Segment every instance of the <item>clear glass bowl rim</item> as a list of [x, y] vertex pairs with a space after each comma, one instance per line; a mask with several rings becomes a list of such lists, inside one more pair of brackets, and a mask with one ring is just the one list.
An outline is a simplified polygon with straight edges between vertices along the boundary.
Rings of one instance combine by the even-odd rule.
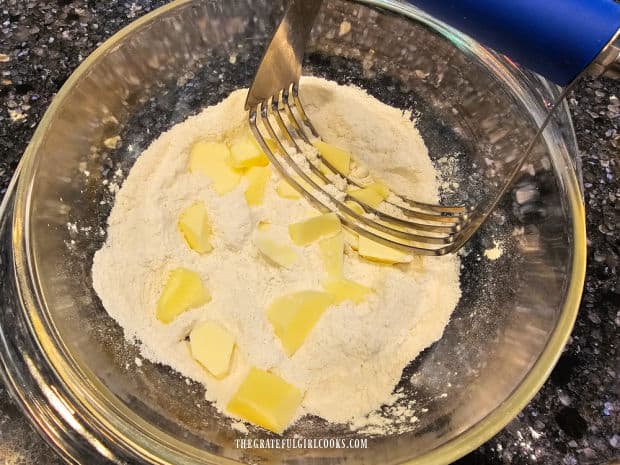
[[[21, 308], [29, 330], [29, 338], [36, 342], [32, 346], [49, 361], [51, 369], [60, 380], [74, 369], [63, 356], [62, 342], [55, 338], [47, 321], [37, 304], [37, 278], [31, 262], [28, 229], [29, 200], [36, 161], [35, 154], [65, 97], [98, 59], [132, 33], [162, 15], [195, 0], [174, 0], [133, 22], [112, 36], [87, 57], [61, 88], [43, 117], [18, 166], [0, 207], [1, 221], [12, 221], [12, 246], [16, 264], [14, 272], [19, 285], [31, 298], [23, 299], [29, 308]], [[579, 307], [585, 277], [586, 249], [585, 215], [578, 175], [568, 153], [563, 161], [568, 169], [557, 170], [566, 189], [572, 222], [573, 240], [573, 259], [569, 286], [560, 318], [540, 357], [522, 382], [507, 399], [479, 423], [441, 446], [405, 463], [409, 465], [431, 465], [448, 464], [473, 450], [498, 432], [519, 413], [538, 391], [549, 375], [570, 335]], [[82, 446], [66, 443], [72, 436], [58, 431], [59, 425], [70, 425], [63, 408], [56, 405], [49, 406], [50, 396], [45, 394], [46, 374], [25, 363], [17, 363], [19, 357], [7, 353], [6, 334], [0, 329], [0, 357], [2, 364], [1, 376], [13, 398], [40, 434], [64, 457], [74, 463], [79, 463], [78, 456], [85, 451]], [[156, 436], [139, 431], [131, 424], [122, 424], [123, 418], [116, 424], [101, 410], [111, 406], [82, 393], [81, 401], [92, 400], [94, 404], [86, 408], [92, 418], [80, 418], [100, 433], [95, 436], [75, 431], [90, 450], [100, 456], [107, 456], [105, 440], [112, 431], [114, 439], [124, 441], [119, 448], [131, 451], [129, 455], [158, 463], [165, 463], [174, 457], [163, 443], [155, 440]], [[357, 0], [361, 3], [386, 9], [408, 16], [414, 11], [438, 29], [471, 45], [481, 47], [449, 27], [425, 15], [409, 5], [393, 0]], [[213, 463], [237, 463], [203, 451], [196, 463], [204, 463], [205, 459]], [[507, 61], [495, 54], [496, 63], [492, 64], [515, 76], [522, 72], [517, 68], [506, 66]], [[24, 386], [21, 381], [27, 378], [39, 385], [31, 392], [26, 392], [31, 386]], [[36, 397], [49, 408], [43, 408], [32, 402]], [[574, 143], [575, 136], [571, 126], [569, 136]], [[568, 115], [567, 105], [559, 110]], [[158, 458], [153, 455], [153, 451], [163, 453]], [[63, 400], [72, 408], [71, 401]], [[171, 438], [170, 445], [178, 441]], [[546, 87], [546, 81], [540, 80]]]

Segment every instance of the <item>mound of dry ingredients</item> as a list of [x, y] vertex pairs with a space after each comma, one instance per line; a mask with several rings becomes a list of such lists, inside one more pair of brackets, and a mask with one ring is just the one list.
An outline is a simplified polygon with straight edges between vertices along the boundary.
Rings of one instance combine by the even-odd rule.
[[[243, 194], [245, 180], [232, 192], [219, 197], [205, 176], [188, 171], [189, 148], [199, 140], [222, 140], [247, 129], [246, 115], [243, 109], [246, 90], [235, 91], [225, 100], [163, 133], [139, 158], [118, 193], [109, 220], [107, 243], [95, 255], [92, 273], [95, 288], [109, 314], [123, 327], [126, 337], [138, 341], [144, 358], [164, 364], [206, 386], [205, 397], [223, 411], [251, 366], [274, 372], [306, 393], [296, 418], [312, 413], [332, 422], [349, 423], [353, 429], [366, 423], [368, 414], [393, 401], [392, 393], [401, 376], [403, 368], [427, 346], [439, 339], [459, 298], [459, 259], [455, 256], [417, 258], [410, 264], [388, 266], [363, 260], [348, 246], [344, 258], [344, 275], [375, 290], [363, 303], [344, 302], [328, 308], [298, 351], [290, 358], [286, 355], [264, 312], [273, 299], [296, 290], [319, 289], [325, 276], [317, 244], [298, 249], [301, 259], [290, 269], [277, 267], [263, 259], [251, 238], [258, 221], [268, 221], [286, 231], [286, 225], [307, 218], [312, 210], [305, 201], [280, 198], [274, 189], [279, 177], [274, 169], [262, 205], [248, 208]], [[300, 90], [307, 111], [324, 139], [349, 151], [374, 174], [403, 195], [429, 202], [437, 201], [437, 178], [423, 141], [407, 115], [376, 100], [360, 89], [315, 78], [304, 78]], [[237, 341], [229, 376], [221, 380], [211, 377], [191, 356], [185, 339], [193, 325], [208, 318], [226, 328]], [[167, 326], [156, 319], [154, 310], [170, 269], [184, 266], [199, 273], [213, 301], [184, 313]], [[179, 213], [196, 201], [204, 201], [213, 227], [212, 252], [202, 256], [189, 249], [176, 228]]]

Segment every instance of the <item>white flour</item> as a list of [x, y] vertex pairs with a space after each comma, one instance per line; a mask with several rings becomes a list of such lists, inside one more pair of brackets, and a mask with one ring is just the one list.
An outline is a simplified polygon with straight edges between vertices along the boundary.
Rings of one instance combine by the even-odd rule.
[[[188, 171], [188, 150], [194, 142], [204, 139], [220, 141], [248, 127], [243, 106], [246, 90], [238, 90], [218, 105], [208, 108], [161, 135], [138, 159], [118, 194], [109, 220], [107, 244], [94, 256], [93, 284], [108, 313], [123, 327], [127, 338], [139, 341], [144, 358], [162, 363], [206, 386], [206, 397], [222, 411], [251, 366], [272, 370], [306, 392], [298, 417], [310, 412], [333, 422], [350, 423], [352, 427], [366, 423], [366, 416], [390, 400], [404, 367], [422, 350], [440, 337], [460, 296], [458, 257], [418, 258], [408, 265], [383, 266], [364, 261], [352, 250], [346, 250], [344, 275], [375, 290], [364, 303], [356, 305], [348, 302], [329, 308], [291, 359], [286, 356], [265, 315], [266, 308], [276, 297], [298, 290], [321, 288], [323, 266], [316, 245], [298, 249], [302, 258], [290, 269], [278, 268], [265, 261], [252, 242], [252, 232], [259, 221], [269, 220], [285, 234], [287, 224], [306, 218], [311, 210], [306, 201], [283, 199], [273, 190], [279, 176], [273, 172], [262, 206], [249, 208], [243, 198], [244, 180], [237, 189], [220, 198], [211, 187], [208, 178]], [[370, 168], [371, 173], [391, 185], [395, 191], [423, 201], [437, 201], [436, 175], [420, 135], [402, 111], [386, 106], [355, 87], [344, 87], [315, 77], [302, 80], [301, 93], [307, 111], [324, 139], [346, 149]], [[219, 323], [235, 336], [237, 342], [230, 375], [221, 381], [211, 377], [191, 357], [184, 339], [195, 323], [206, 319]], [[199, 273], [214, 299], [202, 307], [185, 312], [167, 326], [155, 319], [156, 303], [170, 269], [183, 266]], [[196, 201], [205, 201], [214, 230], [212, 252], [201, 256], [189, 249], [176, 228], [179, 213]]]

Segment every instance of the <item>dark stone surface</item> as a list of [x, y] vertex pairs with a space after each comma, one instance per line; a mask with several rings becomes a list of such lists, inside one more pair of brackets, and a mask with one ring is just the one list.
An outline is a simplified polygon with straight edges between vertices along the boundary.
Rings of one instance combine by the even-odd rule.
[[[587, 279], [580, 312], [570, 342], [549, 379], [535, 398], [505, 429], [477, 450], [456, 463], [460, 465], [538, 464], [593, 465], [604, 464], [620, 458], [620, 424], [618, 336], [620, 328], [620, 282], [618, 278], [620, 247], [620, 182], [620, 162], [618, 158], [620, 139], [620, 82], [587, 79], [578, 85], [569, 99], [583, 160], [589, 246]], [[0, 0], [0, 193], [4, 193], [11, 175], [35, 128], [51, 99], [82, 59], [113, 33], [140, 15], [164, 3], [160, 0], [125, 1], [121, 0]], [[6, 464], [36, 464], [57, 465], [61, 462], [31, 428], [0, 385], [0, 462]]]

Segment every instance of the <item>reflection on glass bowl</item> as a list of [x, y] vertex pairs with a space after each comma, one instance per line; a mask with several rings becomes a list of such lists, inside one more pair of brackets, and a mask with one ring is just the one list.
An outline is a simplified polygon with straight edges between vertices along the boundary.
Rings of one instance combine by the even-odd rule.
[[[566, 107], [554, 118], [517, 185], [462, 254], [462, 299], [443, 338], [407, 367], [398, 388], [405, 394], [401, 406], [415, 410], [416, 423], [403, 426], [395, 417], [393, 433], [369, 437], [368, 449], [265, 450], [236, 448], [234, 440], [241, 435], [204, 400], [202, 387], [180, 378], [168, 368], [147, 362], [136, 368], [137, 347], [123, 338], [122, 330], [107, 315], [92, 288], [90, 272], [93, 254], [105, 240], [105, 226], [115, 192], [141, 151], [164, 130], [251, 82], [260, 56], [283, 10], [282, 2], [243, 0], [206, 2], [182, 0], [167, 5], [121, 31], [91, 55], [65, 84], [40, 124], [2, 206], [1, 348], [7, 386], [33, 423], [64, 456], [83, 463], [101, 463], [104, 458], [135, 463], [211, 463], [224, 461], [290, 463], [448, 463], [484, 442], [513, 418], [543, 383], [567, 339], [577, 311], [584, 276], [585, 232], [574, 136]], [[444, 180], [442, 196], [447, 203], [474, 202], [496, 189], [501, 177], [529, 140], [544, 115], [545, 103], [558, 94], [555, 88], [403, 3], [328, 1], [319, 16], [304, 66], [306, 73], [360, 86], [385, 103], [416, 113], [418, 127]], [[285, 437], [359, 437], [344, 426], [309, 417], [285, 432]], [[495, 261], [483, 256], [499, 240], [505, 253]], [[271, 437], [262, 430], [250, 429], [249, 437]], [[108, 141], [117, 135], [121, 141], [117, 148]]]

